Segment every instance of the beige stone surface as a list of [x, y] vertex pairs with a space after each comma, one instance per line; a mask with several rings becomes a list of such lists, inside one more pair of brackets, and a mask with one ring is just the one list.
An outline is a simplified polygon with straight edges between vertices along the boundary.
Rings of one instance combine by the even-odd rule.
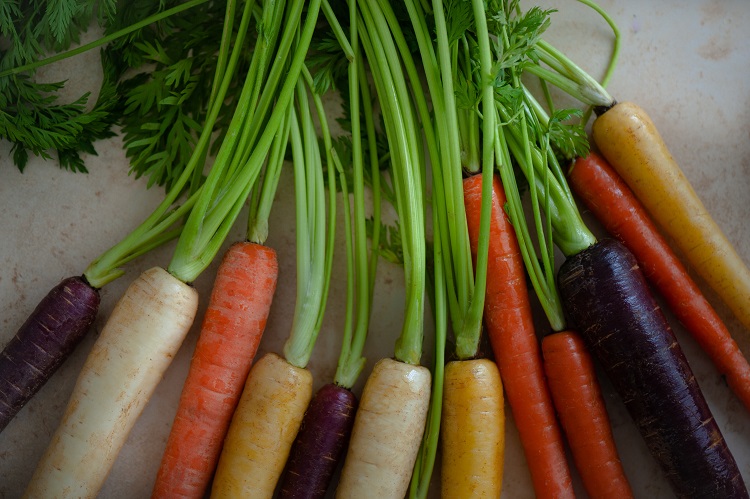
[[[649, 112], [690, 181], [745, 261], [750, 263], [750, 76], [750, 50], [745, 29], [750, 23], [750, 4], [743, 0], [631, 1], [602, 0], [601, 4], [621, 27], [623, 45], [620, 62], [609, 88], [618, 100], [634, 100]], [[91, 260], [120, 239], [155, 207], [163, 194], [157, 189], [146, 190], [144, 181], [130, 177], [119, 137], [97, 145], [98, 156], [87, 158], [89, 175], [74, 175], [34, 159], [22, 175], [11, 163], [8, 144], [0, 143], [0, 344], [5, 344], [48, 290], [64, 277], [81, 274]], [[75, 353], [0, 435], [0, 497], [19, 497], [60, 418], [78, 372], [117, 297], [140, 272], [154, 265], [167, 265], [174, 245], [169, 245], [127, 266], [127, 274], [104, 288], [99, 319]], [[104, 498], [148, 498], [198, 331], [194, 328], [128, 439], [100, 495]], [[293, 191], [288, 171], [282, 179], [272, 217], [268, 243], [279, 251], [280, 277], [275, 301], [260, 353], [280, 350], [289, 331], [295, 296]], [[746, 481], [750, 484], [750, 417], [691, 338], [675, 323], [675, 330]], [[595, 76], [600, 75], [612, 45], [606, 23], [585, 7], [571, 0], [557, 0], [551, 39]], [[638, 497], [671, 498], [671, 492], [607, 381], [602, 382], [623, 463]], [[403, 304], [402, 275], [396, 266], [381, 264], [371, 333], [366, 352], [370, 360], [367, 371], [380, 356], [390, 356], [400, 328]], [[310, 364], [317, 386], [330, 380], [334, 372], [343, 322], [345, 275], [342, 257], [337, 260], [325, 323]], [[534, 496], [513, 422], [508, 418], [504, 497], [529, 498]], [[49, 78], [70, 78], [75, 90], [95, 89], [99, 67], [92, 53], [45, 70]], [[743, 329], [709, 290], [705, 291], [745, 352], [750, 352], [750, 332]], [[211, 286], [215, 263], [195, 283], [202, 297], [201, 315]], [[228, 240], [242, 238], [244, 215]]]

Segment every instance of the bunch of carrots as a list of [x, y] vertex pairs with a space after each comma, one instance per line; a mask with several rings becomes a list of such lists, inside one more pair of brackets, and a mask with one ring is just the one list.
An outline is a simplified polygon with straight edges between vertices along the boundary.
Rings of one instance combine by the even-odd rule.
[[[750, 271], [708, 213], [644, 110], [630, 102], [617, 102], [606, 89], [619, 51], [619, 32], [613, 20], [593, 2], [585, 0], [613, 28], [616, 44], [606, 76], [598, 82], [544, 38], [553, 13], [536, 7], [523, 11], [518, 1], [331, 1], [229, 2], [212, 97], [189, 164], [153, 212], [126, 237], [93, 260], [81, 276], [64, 280], [50, 292], [0, 354], [0, 432], [6, 427], [77, 346], [97, 316], [100, 288], [125, 274], [128, 263], [176, 239], [170, 263], [146, 271], [127, 288], [89, 352], [58, 427], [26, 486], [24, 497], [96, 497], [129, 434], [199, 314], [199, 295], [192, 284], [225, 247], [154, 483], [151, 497], [341, 497], [428, 497], [439, 455], [441, 497], [499, 497], [505, 473], [506, 402], [523, 450], [531, 484], [537, 497], [575, 497], [575, 474], [590, 498], [633, 497], [633, 490], [617, 448], [600, 377], [605, 374], [677, 497], [749, 497], [740, 469], [659, 303], [663, 301], [750, 412], [750, 363], [691, 273], [695, 272], [750, 330]], [[381, 318], [372, 313], [379, 259], [396, 253], [403, 268], [402, 326], [387, 357], [368, 364], [367, 347]], [[347, 300], [339, 359], [332, 379], [313, 379], [311, 368], [329, 306], [339, 212], [343, 217]], [[279, 188], [294, 190], [296, 276], [281, 276], [276, 251], [266, 245], [270, 216]], [[276, 291], [295, 279], [296, 291], [291, 330], [282, 351], [258, 358]], [[228, 130], [210, 163], [208, 145], [227, 90], [238, 70], [246, 75]], [[340, 90], [344, 132], [337, 143], [322, 95], [327, 88]], [[224, 242], [247, 207], [247, 229], [241, 242]], [[557, 109], [552, 87], [573, 97], [582, 109]], [[382, 222], [381, 199], [393, 204], [394, 225]], [[583, 206], [604, 229], [599, 237], [584, 219]], [[537, 99], [527, 85], [530, 78], [540, 81], [544, 99]], [[546, 321], [541, 331], [532, 310], [539, 303]], [[595, 113], [591, 143], [584, 130], [591, 112]], [[250, 48], [244, 35], [252, 28], [260, 34]], [[436, 348], [431, 359], [423, 352], [429, 342]], [[322, 30], [329, 33], [322, 44], [314, 41]], [[435, 328], [424, 327], [429, 312]]]

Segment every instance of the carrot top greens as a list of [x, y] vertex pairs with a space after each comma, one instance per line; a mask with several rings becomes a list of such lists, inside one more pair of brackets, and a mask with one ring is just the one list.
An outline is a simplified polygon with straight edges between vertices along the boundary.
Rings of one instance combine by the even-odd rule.
[[421, 361], [424, 321], [426, 253], [423, 192], [424, 159], [419, 137], [419, 129], [414, 115], [397, 45], [398, 41], [392, 32], [393, 26], [384, 10], [386, 6], [374, 1], [373, 4], [360, 4], [361, 17], [357, 22], [363, 48], [369, 62], [372, 76], [376, 87], [391, 153], [391, 178], [395, 195], [404, 261], [406, 300], [404, 323], [395, 348], [395, 359], [417, 366]]
[[[249, 1], [244, 9], [237, 37], [223, 36], [220, 51], [219, 62], [216, 67], [215, 88], [207, 117], [202, 132], [186, 166], [174, 183], [163, 200], [146, 220], [118, 243], [106, 251], [92, 262], [83, 274], [92, 286], [98, 288], [121, 276], [124, 272], [121, 268], [124, 264], [157, 246], [180, 235], [182, 229], [183, 219], [192, 209], [199, 197], [201, 190], [197, 184], [193, 184], [192, 193], [186, 201], [180, 205], [176, 204], [187, 185], [196, 178], [196, 172], [202, 172], [211, 138], [221, 105], [225, 97], [243, 49], [244, 37], [251, 19], [251, 4]], [[234, 18], [235, 3], [231, 3], [227, 5], [226, 18]]]

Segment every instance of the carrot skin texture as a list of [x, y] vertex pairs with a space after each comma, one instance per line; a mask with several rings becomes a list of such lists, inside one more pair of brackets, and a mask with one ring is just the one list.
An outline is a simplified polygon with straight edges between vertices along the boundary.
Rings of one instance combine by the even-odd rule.
[[632, 498], [633, 494], [628, 480], [622, 467], [613, 437], [605, 403], [597, 380], [592, 358], [579, 334], [571, 331], [561, 331], [546, 336], [542, 341], [545, 370], [555, 405], [585, 489], [590, 499]]
[[338, 499], [356, 499], [367, 497], [402, 499], [406, 494], [424, 430], [430, 398], [431, 374], [427, 368], [408, 364], [391, 359], [381, 359], [375, 365], [364, 387], [336, 494]]
[[630, 102], [623, 102], [617, 104], [596, 119], [592, 131], [594, 140], [604, 156], [632, 190], [656, 222], [675, 243], [692, 267], [716, 292], [745, 327], [750, 331], [750, 270], [729, 242], [719, 226], [710, 215], [670, 153], [654, 124], [643, 109]]
[[312, 397], [312, 374], [307, 370], [293, 366], [276, 354], [270, 353], [265, 355], [252, 367], [226, 437], [213, 482], [211, 498], [271, 498], [282, 472], [306, 409]]
[[198, 295], [194, 288], [180, 281], [161, 268], [153, 268], [146, 271], [133, 281], [115, 307], [86, 360], [77, 380], [62, 420], [38, 465], [24, 496], [28, 498], [65, 497], [96, 497], [129, 433], [187, 334], [197, 311]]
[[330, 383], [323, 386], [313, 398], [307, 410], [292, 448], [282, 480], [279, 497], [286, 499], [305, 499], [321, 498], [325, 496], [332, 477], [350, 437], [358, 402], [355, 395], [348, 389]]
[[747, 498], [748, 493], [735, 461], [707, 404], [684, 355], [670, 327], [652, 295], [634, 257], [624, 246], [614, 239], [603, 239], [580, 253], [567, 259], [560, 268], [558, 279], [561, 296], [572, 326], [577, 328], [594, 356], [598, 359], [633, 419], [652, 455], [659, 463], [678, 497], [702, 497]]
[[448, 362], [445, 369], [443, 414], [441, 421], [442, 454], [441, 479], [441, 497], [446, 499], [497, 498], [501, 495], [504, 461], [504, 441], [505, 425], [503, 393], [499, 370], [494, 362], [485, 359]]
[[96, 318], [100, 302], [100, 296], [98, 290], [92, 287], [81, 277], [70, 277], [57, 284], [43, 299], [0, 354], [0, 433], [13, 418], [50, 378], [83, 338]]
[[[545, 376], [541, 351], [535, 332], [525, 277], [524, 265], [514, 230], [503, 209], [506, 199], [500, 180], [495, 176], [493, 187], [492, 217], [490, 223], [490, 240], [484, 318], [484, 322], [501, 376], [507, 400], [517, 426], [537, 498], [575, 498], [570, 470], [566, 458], [563, 438]], [[472, 251], [476, 253], [479, 233], [481, 197], [481, 175], [475, 175], [464, 180], [464, 199]]]
[[705, 297], [652, 221], [645, 209], [624, 181], [604, 158], [592, 152], [588, 157], [577, 159], [569, 174], [570, 185], [574, 191], [610, 234], [626, 246], [633, 254], [647, 279], [663, 297], [670, 309], [707, 354], [732, 389], [748, 410], [750, 410], [750, 365], [721, 319]]
[[265, 328], [277, 282], [278, 266], [275, 250], [265, 246], [247, 242], [234, 243], [226, 252], [218, 269], [210, 299], [177, 410], [152, 493], [152, 498], [203, 497], [213, 475], [227, 430], [247, 377]]

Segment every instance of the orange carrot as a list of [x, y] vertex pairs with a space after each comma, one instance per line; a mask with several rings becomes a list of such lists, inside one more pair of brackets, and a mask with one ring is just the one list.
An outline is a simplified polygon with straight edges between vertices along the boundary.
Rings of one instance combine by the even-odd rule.
[[233, 244], [226, 253], [218, 270], [210, 300], [172, 427], [152, 494], [154, 498], [203, 497], [213, 474], [227, 429], [246, 380], [265, 327], [277, 282], [278, 266], [275, 251], [265, 246], [248, 242]]
[[[562, 433], [558, 423], [544, 373], [539, 343], [535, 334], [525, 278], [523, 261], [514, 231], [503, 210], [505, 196], [499, 180], [496, 176], [493, 185], [493, 196], [489, 254], [484, 315], [485, 324], [506, 393], [523, 446], [537, 497], [574, 498], [571, 476], [565, 455]], [[472, 252], [476, 252], [478, 237], [481, 200], [481, 175], [476, 175], [464, 180], [464, 195]]]
[[664, 239], [644, 208], [624, 181], [604, 159], [594, 152], [587, 157], [577, 159], [569, 174], [571, 187], [607, 230], [624, 244], [635, 256], [646, 277], [664, 298], [670, 309], [707, 354], [721, 374], [725, 376], [728, 384], [745, 406], [750, 410], [750, 366], [721, 319], [702, 293], [681, 262]]
[[580, 473], [585, 490], [591, 498], [629, 498], [634, 496], [619, 459], [604, 401], [597, 381], [592, 359], [582, 339], [573, 331], [562, 331], [545, 336], [542, 342], [545, 370], [558, 414], [569, 443], [576, 466]]

